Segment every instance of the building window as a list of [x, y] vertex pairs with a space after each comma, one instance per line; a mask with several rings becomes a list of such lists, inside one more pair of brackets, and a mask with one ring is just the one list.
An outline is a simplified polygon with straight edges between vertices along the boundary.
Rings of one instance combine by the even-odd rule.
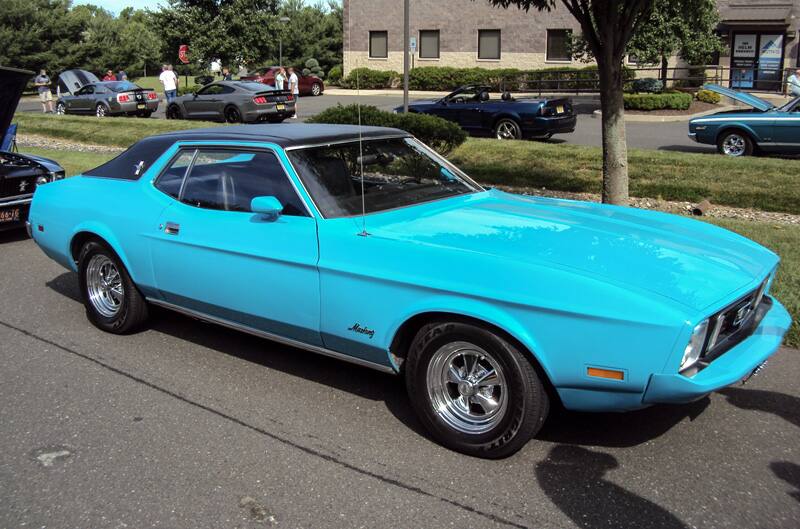
[[435, 59], [440, 57], [440, 30], [419, 30], [419, 57], [422, 58]]
[[369, 58], [388, 58], [388, 31], [369, 31]]
[[546, 61], [568, 62], [572, 60], [570, 50], [571, 30], [567, 29], [547, 29]]
[[478, 59], [495, 60], [499, 60], [501, 55], [501, 30], [478, 30]]

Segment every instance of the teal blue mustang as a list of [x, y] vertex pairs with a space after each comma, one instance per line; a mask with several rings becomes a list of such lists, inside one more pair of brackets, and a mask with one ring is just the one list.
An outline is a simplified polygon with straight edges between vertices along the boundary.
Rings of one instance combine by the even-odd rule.
[[694, 118], [689, 121], [689, 137], [700, 143], [716, 145], [719, 153], [730, 156], [740, 156], [751, 155], [758, 152], [781, 154], [800, 154], [800, 97], [780, 107], [776, 107], [769, 102], [750, 94], [710, 84], [703, 87], [751, 107], [747, 109], [721, 112], [706, 116]]
[[538, 432], [553, 401], [573, 410], [633, 410], [658, 403], [686, 403], [748, 377], [776, 351], [791, 322], [786, 310], [769, 294], [779, 257], [753, 241], [712, 225], [662, 213], [582, 202], [521, 196], [482, 187], [449, 162], [403, 131], [381, 128], [302, 124], [238, 126], [171, 133], [142, 140], [108, 163], [83, 174], [37, 188], [30, 214], [30, 233], [45, 254], [77, 274], [89, 320], [110, 333], [129, 333], [143, 324], [152, 304], [242, 331], [404, 377], [412, 405], [434, 437], [447, 446], [472, 455], [495, 458], [513, 454]]

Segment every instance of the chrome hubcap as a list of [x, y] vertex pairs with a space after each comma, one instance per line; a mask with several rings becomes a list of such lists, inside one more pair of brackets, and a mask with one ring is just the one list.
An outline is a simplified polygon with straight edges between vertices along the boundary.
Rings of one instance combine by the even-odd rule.
[[726, 155], [735, 156], [741, 156], [745, 151], [746, 140], [738, 134], [732, 134], [727, 136], [723, 142], [723, 151]]
[[60, 104], [56, 105], [56, 114], [61, 115], [63, 115], [65, 112], [65, 108], [63, 104]]
[[320, 91], [320, 87], [316, 84], [312, 86], [312, 92], [314, 96], [319, 95]]
[[474, 434], [484, 433], [495, 427], [504, 416], [507, 408], [507, 387], [504, 375], [497, 361], [487, 352], [476, 345], [465, 342], [453, 342], [442, 347], [434, 353], [427, 370], [427, 380], [428, 392], [433, 409], [446, 424], [463, 433]]
[[507, 122], [509, 121], [504, 121], [499, 124], [497, 128], [497, 133], [496, 135], [498, 139], [516, 139], [516, 129], [513, 123]]
[[118, 313], [124, 299], [124, 292], [121, 275], [115, 264], [107, 256], [98, 254], [91, 258], [86, 270], [86, 281], [89, 299], [92, 305], [98, 313], [105, 317], [110, 318]]
[[101, 106], [98, 106], [96, 110], [96, 114], [98, 117], [102, 117], [106, 115], [105, 107]]

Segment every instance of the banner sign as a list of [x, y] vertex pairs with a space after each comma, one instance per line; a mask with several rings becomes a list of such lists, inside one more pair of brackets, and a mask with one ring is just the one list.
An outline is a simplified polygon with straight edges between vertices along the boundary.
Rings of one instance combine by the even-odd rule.
[[189, 49], [188, 45], [179, 45], [178, 56], [179, 60], [184, 64], [188, 64], [189, 60], [188, 55]]

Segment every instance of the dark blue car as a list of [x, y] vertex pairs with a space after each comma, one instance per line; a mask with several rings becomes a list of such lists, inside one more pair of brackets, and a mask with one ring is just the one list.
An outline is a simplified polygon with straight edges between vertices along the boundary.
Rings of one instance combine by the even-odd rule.
[[[409, 112], [429, 114], [441, 117], [459, 124], [463, 129], [471, 134], [480, 136], [491, 135], [499, 139], [550, 138], [553, 134], [574, 132], [576, 119], [570, 98], [538, 99], [513, 96], [509, 91], [495, 96], [489, 86], [462, 86], [441, 99], [415, 101], [409, 105]], [[402, 107], [398, 107], [394, 111], [402, 113]]]

